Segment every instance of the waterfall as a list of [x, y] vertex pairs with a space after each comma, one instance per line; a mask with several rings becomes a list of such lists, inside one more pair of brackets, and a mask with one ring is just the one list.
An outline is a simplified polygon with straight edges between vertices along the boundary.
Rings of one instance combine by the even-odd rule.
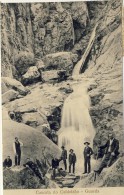
[[58, 133], [59, 141], [59, 146], [60, 148], [63, 144], [65, 146], [68, 151], [72, 148], [76, 154], [77, 156], [78, 162], [80, 162], [83, 158], [83, 151], [84, 143], [86, 140], [87, 139], [89, 140], [91, 144], [90, 144], [92, 147], [93, 140], [95, 133], [94, 127], [93, 127], [91, 119], [89, 113], [90, 103], [90, 99], [87, 92], [87, 87], [82, 84], [83, 85], [79, 84], [73, 86], [73, 93], [70, 94], [66, 99], [63, 106], [61, 124], [61, 128]]
[[83, 66], [83, 64], [84, 64], [86, 59], [88, 55], [91, 50], [92, 47], [95, 40], [96, 30], [98, 23], [97, 23], [94, 28], [92, 32], [91, 37], [90, 37], [88, 45], [82, 57], [79, 62], [75, 65], [72, 76], [80, 75], [79, 74]]
[[63, 106], [61, 122], [61, 128], [58, 132], [58, 144], [60, 148], [63, 144], [66, 148], [68, 152], [72, 148], [76, 154], [77, 158], [77, 163], [78, 171], [82, 171], [80, 170], [83, 169], [83, 156], [84, 142], [89, 140], [91, 148], [93, 144], [93, 139], [95, 135], [95, 130], [93, 126], [89, 112], [90, 104], [90, 99], [87, 91], [88, 87], [86, 85], [85, 81], [81, 83], [83, 84], [78, 83], [78, 79], [80, 75], [80, 71], [92, 47], [93, 43], [95, 39], [95, 35], [97, 24], [96, 24], [91, 35], [88, 45], [84, 54], [81, 59], [76, 65], [73, 71], [73, 75], [72, 76], [77, 79], [77, 84], [73, 86], [73, 91], [66, 99]]

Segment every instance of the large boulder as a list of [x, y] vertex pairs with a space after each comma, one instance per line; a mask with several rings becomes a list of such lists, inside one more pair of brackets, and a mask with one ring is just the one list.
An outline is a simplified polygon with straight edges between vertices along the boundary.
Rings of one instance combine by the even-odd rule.
[[58, 159], [61, 153], [61, 152], [57, 146], [45, 136], [42, 132], [38, 130], [28, 126], [21, 123], [18, 123], [11, 120], [3, 120], [3, 127], [2, 125], [3, 131], [3, 159], [5, 159], [7, 155], [10, 155], [12, 159], [13, 163], [14, 161], [13, 142], [16, 136], [19, 137], [20, 141], [22, 141], [24, 146], [22, 148], [22, 155], [21, 162], [22, 166], [27, 158], [28, 157], [32, 157], [30, 158], [34, 161], [36, 159], [41, 160], [39, 161], [47, 159], [46, 160], [46, 161], [50, 166], [51, 162], [51, 160], [55, 155]]
[[30, 67], [26, 73], [22, 76], [22, 82], [25, 86], [26, 85], [38, 82], [39, 81], [41, 81], [41, 75], [36, 66], [31, 66], [33, 67]]
[[4, 104], [16, 99], [18, 97], [19, 93], [11, 89], [9, 91], [5, 92], [2, 96], [2, 104]]
[[42, 77], [45, 82], [55, 82], [53, 81], [57, 82], [59, 77], [57, 73], [59, 72], [56, 70], [49, 70], [47, 71], [43, 71], [42, 73]]
[[45, 70], [47, 71], [43, 71], [41, 75], [42, 75], [42, 77], [43, 81], [53, 83], [55, 83], [67, 80], [67, 79], [69, 76], [69, 75], [66, 70]]
[[22, 75], [26, 73], [29, 67], [35, 65], [35, 63], [34, 54], [30, 52], [26, 51], [22, 51], [18, 53], [15, 57], [15, 66], [19, 73]]
[[45, 121], [45, 118], [41, 116], [40, 115], [38, 112], [34, 112], [30, 113], [24, 113], [22, 116], [22, 121], [23, 123], [36, 128], [37, 127], [44, 124], [46, 121], [47, 123], [47, 118]]
[[4, 93], [10, 89], [12, 89], [19, 92], [20, 95], [26, 95], [28, 91], [27, 90], [20, 82], [15, 79], [7, 77], [2, 77], [2, 93]]
[[75, 54], [70, 53], [72, 52], [59, 52], [57, 53], [49, 54], [42, 58], [43, 61], [45, 65], [45, 69], [48, 70], [56, 69], [57, 70], [65, 70], [69, 73], [67, 74], [71, 74], [75, 63], [76, 63], [78, 59], [76, 58], [79, 57]]

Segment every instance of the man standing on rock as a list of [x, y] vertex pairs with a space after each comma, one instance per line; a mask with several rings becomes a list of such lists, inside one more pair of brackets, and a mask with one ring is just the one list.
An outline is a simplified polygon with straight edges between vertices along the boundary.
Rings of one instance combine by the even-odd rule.
[[69, 173], [71, 173], [71, 166], [73, 166], [73, 175], [75, 173], [75, 169], [76, 157], [75, 152], [74, 154], [73, 149], [70, 149], [69, 160]]
[[90, 144], [87, 140], [85, 143], [84, 141], [85, 146], [84, 151], [84, 173], [82, 174], [89, 173], [91, 172], [91, 156], [93, 153], [93, 151], [91, 147], [89, 147]]
[[106, 143], [105, 145], [98, 147], [101, 149], [105, 149], [105, 154], [99, 168], [96, 170], [94, 170], [95, 174], [98, 174], [99, 175], [105, 167], [109, 167], [114, 163], [117, 158], [119, 154], [119, 142], [116, 138], [115, 140], [113, 133], [109, 133], [108, 138], [109, 138]]
[[20, 141], [19, 141], [17, 137], [15, 137], [15, 142], [13, 144], [13, 148], [15, 156], [15, 166], [19, 166], [20, 165], [21, 157], [21, 148], [23, 145], [24, 144]]
[[62, 151], [61, 158], [59, 159], [63, 160], [65, 170], [67, 170], [67, 161], [66, 163], [67, 155], [67, 151], [64, 146], [60, 147], [62, 148]]

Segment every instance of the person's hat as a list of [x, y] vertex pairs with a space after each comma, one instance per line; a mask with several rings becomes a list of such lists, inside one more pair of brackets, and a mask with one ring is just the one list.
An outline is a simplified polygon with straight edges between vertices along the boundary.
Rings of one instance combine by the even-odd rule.
[[90, 145], [90, 138], [86, 137], [84, 141], [84, 144], [88, 143], [86, 144]]
[[61, 148], [65, 148], [63, 145]]
[[88, 143], [86, 144], [90, 145], [90, 143], [86, 141], [85, 143], [84, 141], [84, 144]]

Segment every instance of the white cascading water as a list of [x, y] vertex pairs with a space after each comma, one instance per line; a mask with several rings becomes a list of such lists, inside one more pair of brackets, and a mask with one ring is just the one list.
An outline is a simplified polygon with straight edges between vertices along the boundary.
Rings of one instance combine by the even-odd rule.
[[[58, 133], [59, 133], [59, 146], [65, 145], [67, 149], [67, 145], [69, 147], [68, 149], [72, 148], [77, 150], [78, 152], [79, 148], [79, 143], [81, 147], [83, 143], [84, 140], [85, 142], [86, 138], [91, 141], [91, 146], [94, 136], [95, 132], [94, 128], [92, 124], [91, 118], [89, 114], [90, 103], [90, 99], [88, 95], [87, 90], [85, 87], [80, 88], [81, 86], [80, 84], [78, 89], [78, 86], [72, 89], [74, 90], [73, 93], [68, 96], [65, 101], [64, 104], [62, 113], [61, 128]], [[80, 144], [78, 140], [82, 140]]]
[[76, 154], [78, 167], [80, 169], [79, 167], [82, 167], [83, 170], [83, 156], [84, 142], [87, 140], [89, 140], [91, 144], [90, 144], [92, 147], [93, 140], [95, 133], [94, 127], [93, 127], [90, 115], [89, 116], [90, 100], [89, 95], [88, 95], [86, 86], [84, 86], [80, 84], [79, 86], [77, 85], [76, 84], [73, 88], [73, 93], [68, 96], [65, 101], [64, 104], [62, 113], [61, 128], [58, 133], [59, 142], [59, 145], [60, 149], [63, 144], [68, 151], [72, 148]]
[[[73, 88], [73, 93], [68, 96], [64, 103], [62, 114], [61, 124], [61, 128], [58, 132], [58, 144], [60, 148], [64, 145], [67, 150], [73, 149], [77, 157], [77, 163], [78, 171], [82, 171], [80, 170], [83, 169], [83, 158], [84, 142], [89, 140], [91, 148], [93, 144], [93, 139], [95, 135], [95, 131], [93, 126], [89, 112], [90, 104], [90, 99], [87, 91], [88, 87], [86, 85], [85, 81], [81, 84], [83, 85], [77, 83], [76, 85], [72, 86]], [[76, 80], [78, 80], [80, 72], [81, 69], [91, 49], [95, 39], [96, 29], [98, 24], [96, 24], [90, 37], [88, 45], [81, 59], [75, 66], [72, 76], [76, 78]]]

